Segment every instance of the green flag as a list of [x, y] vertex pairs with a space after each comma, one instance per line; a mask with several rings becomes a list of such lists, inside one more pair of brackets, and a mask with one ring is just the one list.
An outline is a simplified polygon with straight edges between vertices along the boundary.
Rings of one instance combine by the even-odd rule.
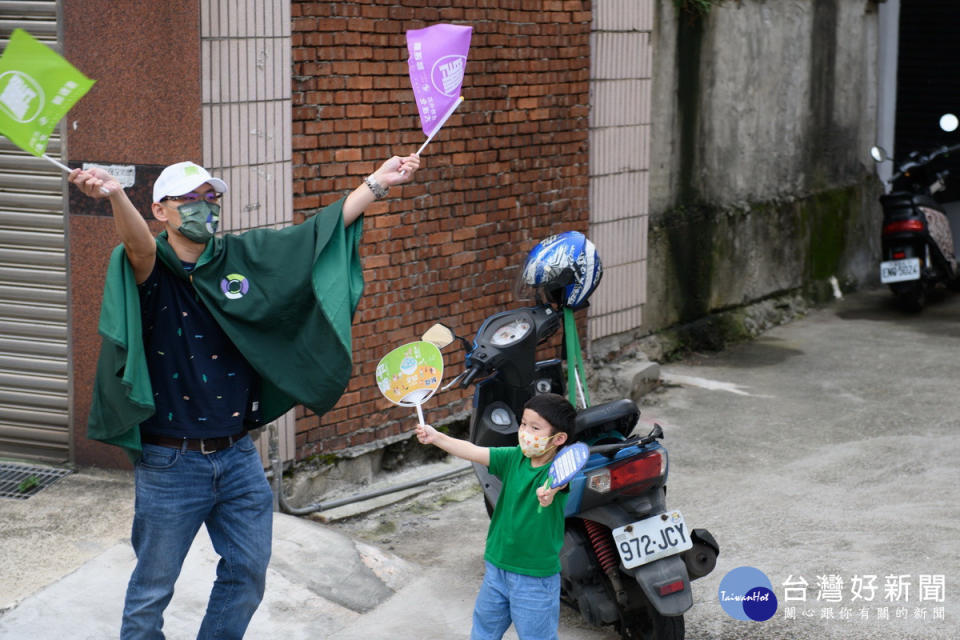
[[38, 157], [44, 154], [51, 133], [68, 111], [93, 85], [94, 81], [86, 77], [61, 56], [20, 28], [14, 30], [0, 59], [0, 132], [22, 149]]

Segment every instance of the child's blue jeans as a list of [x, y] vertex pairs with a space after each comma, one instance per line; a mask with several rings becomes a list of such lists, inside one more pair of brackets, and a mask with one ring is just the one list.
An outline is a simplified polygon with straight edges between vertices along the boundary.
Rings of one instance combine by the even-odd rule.
[[536, 577], [518, 574], [506, 571], [486, 562], [485, 575], [475, 604], [471, 640], [500, 640], [512, 621], [520, 640], [554, 640], [558, 638], [560, 584], [560, 573], [547, 577]]

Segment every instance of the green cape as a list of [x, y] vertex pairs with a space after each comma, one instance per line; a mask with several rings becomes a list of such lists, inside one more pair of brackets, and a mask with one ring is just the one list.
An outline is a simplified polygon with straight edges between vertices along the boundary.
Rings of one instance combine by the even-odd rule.
[[[191, 274], [186, 273], [163, 232], [157, 238], [157, 257], [176, 274], [189, 280], [211, 314], [255, 370], [262, 378], [260, 404], [264, 424], [276, 419], [299, 402], [321, 416], [336, 404], [352, 373], [351, 322], [364, 287], [359, 252], [362, 218], [345, 229], [342, 223], [342, 199], [319, 212], [304, 223], [279, 230], [261, 229], [211, 239]], [[153, 392], [148, 372], [142, 334], [139, 295], [131, 266], [121, 244], [111, 254], [106, 277], [99, 326], [102, 339], [88, 424], [88, 438], [122, 447], [134, 461], [141, 452], [139, 424], [154, 413]]]

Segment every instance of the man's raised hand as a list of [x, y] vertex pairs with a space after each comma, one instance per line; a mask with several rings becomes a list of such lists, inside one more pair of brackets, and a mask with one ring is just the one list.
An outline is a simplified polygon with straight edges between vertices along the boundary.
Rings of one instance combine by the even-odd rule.
[[86, 170], [77, 168], [71, 171], [68, 177], [68, 181], [74, 184], [86, 195], [93, 198], [105, 198], [110, 196], [114, 192], [122, 189], [121, 185], [108, 173], [104, 170], [99, 168], [93, 168]]

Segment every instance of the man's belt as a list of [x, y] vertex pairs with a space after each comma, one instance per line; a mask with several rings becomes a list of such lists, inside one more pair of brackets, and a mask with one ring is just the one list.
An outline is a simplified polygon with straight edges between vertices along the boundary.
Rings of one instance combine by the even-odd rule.
[[236, 434], [222, 437], [199, 439], [201, 438], [178, 438], [146, 433], [142, 434], [141, 439], [142, 443], [193, 451], [199, 451], [205, 455], [231, 447], [246, 435], [246, 430]]

